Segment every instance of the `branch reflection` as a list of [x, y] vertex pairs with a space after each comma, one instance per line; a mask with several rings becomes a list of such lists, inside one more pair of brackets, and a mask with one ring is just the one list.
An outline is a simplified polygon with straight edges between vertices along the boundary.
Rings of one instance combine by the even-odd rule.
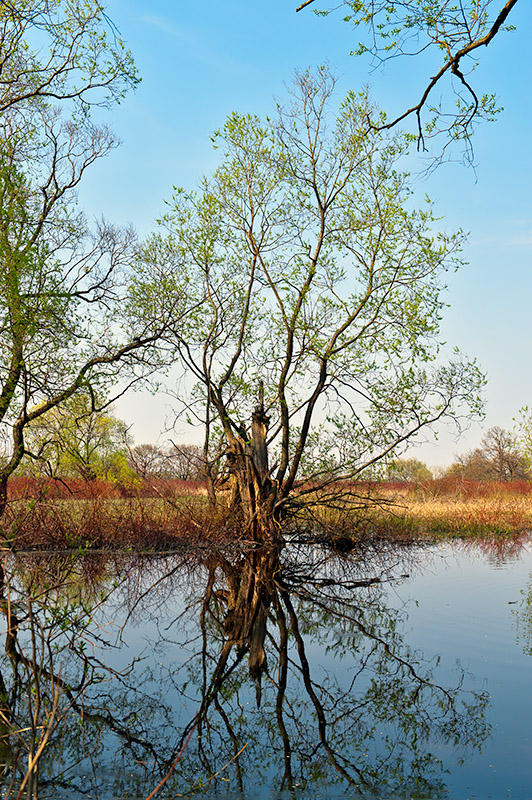
[[408, 568], [409, 552], [379, 551], [338, 556], [329, 551], [293, 545], [288, 548], [147, 558], [5, 557], [0, 584], [3, 620], [3, 654], [0, 667], [0, 738], [3, 798], [129, 798], [201, 796], [238, 797], [439, 797], [445, 796], [445, 756], [480, 748], [490, 732], [485, 719], [487, 696], [458, 670], [450, 683], [437, 661], [410, 647], [406, 639], [408, 609], [390, 602], [389, 588]]

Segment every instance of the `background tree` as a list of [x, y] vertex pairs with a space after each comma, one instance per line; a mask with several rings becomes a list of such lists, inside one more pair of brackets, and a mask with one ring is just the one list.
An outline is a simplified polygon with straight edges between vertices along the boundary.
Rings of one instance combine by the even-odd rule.
[[457, 456], [455, 462], [444, 472], [444, 476], [455, 477], [466, 480], [481, 481], [494, 479], [492, 466], [483, 450], [477, 448], [464, 454]]
[[164, 477], [166, 466], [166, 454], [162, 448], [156, 445], [148, 443], [144, 443], [128, 448], [128, 460], [130, 466], [141, 479], [145, 479], [151, 477], [159, 478]]
[[413, 482], [420, 482], [429, 480], [433, 477], [432, 473], [424, 463], [418, 459], [414, 458], [402, 458], [391, 461], [386, 468], [386, 476], [389, 480]]
[[481, 442], [481, 448], [491, 466], [494, 477], [498, 480], [506, 481], [525, 478], [527, 473], [526, 463], [522, 453], [518, 450], [514, 436], [509, 432], [495, 425], [487, 431]]
[[173, 444], [167, 453], [167, 469], [170, 476], [185, 480], [197, 480], [205, 477], [205, 470], [203, 460], [203, 453], [201, 447], [194, 445], [181, 445]]
[[[278, 534], [280, 521], [289, 506], [302, 500], [304, 492], [355, 477], [423, 429], [441, 419], [479, 410], [478, 390], [483, 381], [475, 365], [462, 359], [445, 366], [436, 366], [444, 270], [458, 264], [463, 235], [435, 234], [430, 204], [418, 212], [409, 210], [408, 178], [396, 164], [408, 149], [404, 138], [367, 131], [366, 118], [371, 108], [366, 97], [348, 94], [335, 121], [328, 110], [335, 83], [324, 69], [315, 78], [307, 74], [298, 76], [290, 105], [280, 110], [277, 122], [232, 114], [216, 138], [223, 162], [199, 195], [176, 191], [165, 222], [169, 236], [156, 235], [144, 252], [147, 272], [173, 274], [196, 311], [176, 321], [173, 341], [180, 360], [197, 382], [188, 402], [205, 424], [208, 438], [221, 433], [225, 443], [225, 467], [231, 486], [231, 503], [253, 537], [270, 538]], [[315, 467], [304, 475], [313, 485], [305, 490], [297, 484], [305, 459]]]
[[481, 442], [481, 446], [458, 458], [447, 473], [471, 480], [495, 480], [500, 481], [525, 480], [531, 476], [524, 452], [519, 448], [518, 441], [511, 433], [497, 426], [493, 426], [486, 433]]
[[205, 477], [202, 448], [194, 445], [173, 445], [167, 449], [151, 444], [141, 444], [129, 449], [129, 457], [131, 466], [142, 479], [155, 478], [169, 479], [176, 478], [183, 480], [197, 480]]
[[54, 407], [26, 428], [25, 446], [39, 466], [49, 475], [63, 477], [80, 477], [86, 481], [101, 479], [124, 481], [134, 476], [127, 459], [128, 434], [126, 424], [101, 408], [96, 398], [83, 394], [73, 394], [63, 405]]

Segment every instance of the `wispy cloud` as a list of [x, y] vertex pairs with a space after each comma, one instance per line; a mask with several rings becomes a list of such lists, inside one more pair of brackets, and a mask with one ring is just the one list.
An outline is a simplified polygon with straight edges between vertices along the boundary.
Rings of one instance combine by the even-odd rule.
[[495, 232], [472, 236], [470, 240], [471, 244], [477, 246], [495, 245], [501, 247], [532, 247], [532, 224], [530, 220], [517, 220], [501, 220], [500, 229]]
[[508, 246], [532, 246], [532, 231], [531, 231], [525, 233], [514, 235], [504, 242]]
[[206, 31], [177, 25], [171, 20], [163, 16], [147, 14], [137, 18], [136, 21], [144, 25], [150, 26], [178, 40], [188, 49], [195, 60], [219, 69], [237, 74], [241, 72], [243, 66], [232, 57], [218, 50], [215, 44], [207, 39]]
[[187, 38], [182, 31], [181, 31], [170, 21], [163, 17], [150, 15], [145, 15], [136, 19], [137, 21], [143, 24], [149, 25], [162, 31], [174, 37], [184, 39], [182, 38]]

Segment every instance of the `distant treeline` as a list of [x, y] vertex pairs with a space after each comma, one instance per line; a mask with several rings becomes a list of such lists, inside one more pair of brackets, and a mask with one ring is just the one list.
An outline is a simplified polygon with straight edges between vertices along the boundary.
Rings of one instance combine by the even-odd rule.
[[421, 461], [414, 458], [393, 460], [387, 467], [386, 478], [392, 481], [421, 482], [435, 478], [456, 478], [467, 481], [498, 482], [532, 481], [530, 454], [529, 437], [517, 436], [502, 428], [495, 426], [489, 429], [483, 438], [479, 447], [457, 456], [453, 464], [448, 468], [432, 471]]

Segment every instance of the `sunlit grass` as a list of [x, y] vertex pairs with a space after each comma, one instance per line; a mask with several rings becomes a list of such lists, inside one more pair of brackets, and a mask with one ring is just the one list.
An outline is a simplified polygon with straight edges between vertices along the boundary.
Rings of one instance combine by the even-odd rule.
[[[162, 550], [186, 545], [219, 544], [246, 539], [244, 527], [238, 516], [229, 511], [222, 496], [216, 509], [209, 507], [204, 487], [180, 482], [174, 485], [125, 489], [110, 485], [55, 487], [18, 486], [11, 496], [1, 527], [4, 542], [18, 549], [37, 549], [41, 548]], [[324, 493], [308, 493], [299, 513], [286, 519], [286, 533], [314, 534], [322, 532], [336, 541], [344, 537], [348, 547], [350, 540], [368, 540], [374, 538], [396, 538], [407, 541], [441, 537], [514, 534], [532, 530], [532, 482], [499, 483], [453, 481], [428, 481], [422, 484], [370, 483], [345, 486], [334, 497]]]
[[79, 549], [112, 549], [161, 550], [185, 544], [199, 545], [208, 542], [233, 540], [238, 533], [235, 520], [229, 520], [225, 508], [214, 510], [209, 508], [204, 495], [191, 493], [161, 497], [78, 497], [62, 498], [41, 496], [37, 498], [20, 497], [10, 501], [1, 525], [4, 541], [17, 549], [56, 548]]
[[331, 508], [325, 497], [323, 505], [318, 504], [307, 517], [328, 532], [340, 531], [342, 535], [422, 537], [517, 533], [532, 530], [532, 483], [526, 482], [503, 483], [491, 482], [429, 481], [419, 485], [399, 484], [366, 484], [363, 488], [367, 497], [366, 506], [358, 500], [354, 504], [347, 496]]

